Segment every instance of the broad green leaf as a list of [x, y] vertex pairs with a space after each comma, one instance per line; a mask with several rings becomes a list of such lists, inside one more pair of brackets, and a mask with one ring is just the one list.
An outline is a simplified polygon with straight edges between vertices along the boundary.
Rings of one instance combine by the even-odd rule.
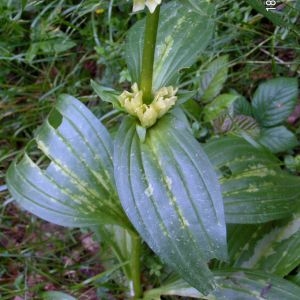
[[214, 120], [213, 121], [213, 128], [215, 133], [217, 134], [229, 132], [232, 129], [233, 121], [231, 117], [229, 117], [227, 113], [222, 113], [219, 117]]
[[299, 208], [300, 191], [299, 187], [300, 181], [299, 177], [293, 176], [286, 173], [280, 169], [278, 159], [270, 153], [262, 150], [257, 149], [241, 138], [235, 137], [225, 137], [212, 140], [203, 147], [219, 174], [219, 180], [221, 184], [225, 208], [226, 223], [259, 223], [286, 217]]
[[131, 78], [132, 78], [132, 83], [140, 83], [140, 78], [142, 66], [143, 45], [144, 41], [145, 21], [143, 20], [135, 23], [128, 32], [125, 47], [125, 57]]
[[252, 109], [251, 105], [247, 99], [241, 95], [237, 94], [239, 96], [237, 100], [234, 103], [233, 109], [235, 115], [241, 115], [252, 116]]
[[165, 284], [160, 287], [147, 291], [144, 294], [143, 300], [161, 300], [161, 296], [178, 296], [194, 298], [200, 299], [213, 299], [210, 295], [206, 296], [201, 293], [196, 289], [192, 287], [185, 281], [181, 279], [176, 278], [170, 282]]
[[299, 267], [298, 265], [297, 273], [295, 275], [291, 275], [287, 277], [288, 279], [299, 286], [300, 286], [300, 272]]
[[229, 261], [225, 262], [218, 261], [214, 261], [213, 269], [223, 269], [229, 267], [242, 267], [243, 262], [249, 260], [253, 253], [257, 240], [267, 234], [272, 228], [272, 222], [260, 224], [227, 224], [227, 235], [228, 247]]
[[193, 10], [198, 12], [199, 14], [203, 14], [203, 4], [202, 2], [204, 1], [194, 0], [187, 0], [185, 1], [181, 1], [182, 4]]
[[275, 300], [295, 300], [299, 299], [300, 288], [296, 285], [286, 280], [274, 275], [258, 270], [246, 270], [241, 269], [231, 270], [226, 270], [215, 273], [219, 287], [213, 294], [216, 300], [222, 299], [227, 300], [253, 300], [257, 299], [260, 300], [264, 299]]
[[259, 137], [258, 141], [272, 152], [274, 153], [286, 151], [286, 150], [291, 149], [299, 144], [295, 135], [285, 127], [283, 126], [279, 126], [277, 127], [269, 128], [261, 130], [261, 134]]
[[218, 116], [220, 116], [222, 112], [226, 111], [233, 103], [238, 97], [238, 95], [230, 94], [222, 94], [218, 96], [212, 101], [212, 102], [206, 105], [203, 111], [204, 115], [204, 119], [207, 123], [208, 122], [215, 120]]
[[233, 118], [233, 125], [232, 129], [237, 132], [243, 130], [241, 131], [245, 131], [253, 136], [257, 136], [259, 134], [260, 130], [258, 124], [255, 119], [250, 116], [246, 115], [238, 115]]
[[[236, 255], [240, 258], [233, 265], [246, 268], [264, 269], [267, 272], [285, 276], [288, 274], [300, 264], [300, 215], [299, 213], [286, 220], [283, 220], [272, 225], [268, 224], [254, 230], [251, 235], [248, 236], [249, 240], [244, 243], [243, 248], [236, 252]], [[241, 235], [245, 233], [242, 229], [237, 229]]]
[[183, 103], [182, 107], [186, 114], [187, 115], [192, 119], [195, 121], [201, 120], [200, 119], [200, 115], [201, 117], [202, 110], [199, 104], [196, 100], [191, 99]]
[[295, 173], [300, 172], [300, 154], [299, 154], [295, 156], [290, 155], [286, 155], [284, 158], [284, 163], [286, 168], [293, 173]]
[[59, 53], [64, 52], [77, 45], [76, 44], [76, 43], [70, 39], [68, 35], [61, 31], [54, 30], [49, 32], [43, 36], [42, 35], [42, 40], [38, 42], [38, 45], [42, 52], [46, 54], [53, 53]]
[[75, 300], [77, 299], [72, 296], [63, 292], [55, 291], [49, 291], [42, 294], [42, 300]]
[[180, 105], [185, 103], [189, 101], [189, 100], [193, 98], [197, 92], [198, 91], [193, 91], [179, 90], [177, 93], [177, 98], [176, 105]]
[[93, 80], [91, 80], [91, 85], [96, 94], [100, 97], [100, 99], [106, 102], [112, 103], [114, 107], [120, 109], [118, 110], [123, 110], [123, 109], [120, 105], [120, 103], [118, 99], [118, 96], [122, 93], [110, 88], [102, 86], [98, 83]]
[[114, 185], [112, 156], [112, 142], [108, 132], [95, 116], [79, 101], [69, 95], [62, 95], [59, 99], [54, 110], [37, 132], [35, 139], [38, 148], [52, 161], [45, 170], [41, 168], [25, 153], [20, 159], [13, 162], [10, 167], [7, 174], [7, 181], [8, 187], [14, 198], [21, 206], [36, 215], [48, 221], [65, 226], [88, 226], [96, 224], [111, 223], [130, 227], [129, 222], [122, 210]]
[[126, 213], [140, 235], [160, 258], [175, 269], [178, 273], [194, 287], [204, 292], [208, 292], [214, 285], [207, 263], [211, 258], [216, 257], [222, 260], [226, 258], [226, 234], [221, 194], [215, 173], [200, 145], [194, 138], [184, 122], [173, 115], [167, 115], [154, 126], [148, 130], [145, 141], [141, 142], [136, 132], [136, 122], [130, 117], [126, 118], [123, 122], [116, 138], [114, 150], [115, 178], [120, 199]]
[[[244, 0], [258, 12], [268, 19], [274, 24], [278, 26], [289, 27], [290, 25], [289, 23], [283, 20], [282, 16], [280, 16], [280, 14], [274, 12], [274, 10], [267, 10], [264, 2], [259, 0]], [[274, 6], [269, 6], [272, 7], [276, 7]]]
[[[252, 224], [242, 225], [239, 224], [229, 225], [227, 229], [229, 258], [230, 258], [229, 265], [235, 267], [262, 269], [269, 273], [273, 273], [278, 275], [285, 276], [297, 267], [300, 263], [300, 254], [299, 250], [300, 244], [300, 217], [299, 213], [289, 218], [275, 222], [256, 225]], [[218, 268], [223, 268], [228, 264], [221, 262], [213, 265]]]
[[228, 56], [224, 55], [216, 59], [209, 64], [204, 74], [202, 74], [201, 79], [199, 91], [201, 101], [208, 102], [212, 101], [221, 91], [225, 82], [227, 78], [228, 68]]
[[233, 117], [227, 116], [229, 115], [225, 113], [223, 114], [222, 114], [216, 119], [213, 122], [215, 133], [218, 133], [235, 132], [239, 134], [241, 131], [251, 135], [251, 136], [255, 137], [259, 135], [260, 131], [258, 124], [255, 119], [247, 115], [238, 115]]
[[232, 269], [214, 272], [217, 288], [212, 292], [206, 296], [201, 293], [182, 280], [177, 280], [158, 288], [149, 291], [145, 293], [144, 300], [159, 300], [161, 295], [174, 295], [193, 298], [211, 300], [260, 300], [264, 299], [275, 300], [298, 300], [300, 293], [300, 287], [288, 281], [277, 276], [266, 273], [258, 270]]
[[282, 77], [280, 78], [272, 79], [260, 84], [255, 93], [252, 101], [253, 111], [254, 116], [261, 125], [265, 127], [271, 127], [279, 124], [284, 122], [292, 112], [296, 104], [298, 93], [298, 86], [296, 78], [286, 78]]
[[[207, 1], [201, 0], [197, 6], [198, 10], [194, 10], [179, 1], [172, 1], [162, 6], [160, 16], [160, 21], [158, 26], [158, 30], [154, 64], [153, 85], [153, 90], [155, 91], [164, 86], [172, 85], [176, 85], [179, 77], [179, 71], [184, 68], [189, 67], [195, 62], [210, 40], [213, 32], [213, 20], [210, 18], [213, 11], [212, 5]], [[142, 65], [143, 40], [145, 21], [141, 20], [134, 25], [130, 30], [127, 37], [126, 48], [126, 59], [130, 74], [133, 82], [139, 83]]]

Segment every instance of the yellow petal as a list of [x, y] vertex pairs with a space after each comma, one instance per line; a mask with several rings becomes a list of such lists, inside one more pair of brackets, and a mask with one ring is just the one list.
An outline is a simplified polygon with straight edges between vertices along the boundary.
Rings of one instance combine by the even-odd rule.
[[150, 127], [155, 124], [156, 121], [158, 116], [157, 113], [154, 108], [150, 105], [143, 104], [142, 106], [137, 109], [137, 115], [143, 127]]

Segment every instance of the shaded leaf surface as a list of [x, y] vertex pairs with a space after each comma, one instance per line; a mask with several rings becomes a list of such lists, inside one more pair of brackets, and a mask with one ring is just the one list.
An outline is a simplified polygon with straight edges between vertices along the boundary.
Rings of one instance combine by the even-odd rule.
[[21, 206], [40, 217], [48, 221], [65, 226], [88, 226], [93, 224], [114, 223], [124, 226], [130, 226], [118, 200], [114, 184], [112, 157], [112, 142], [108, 132], [95, 116], [79, 101], [69, 95], [63, 95], [59, 99], [51, 115], [38, 130], [35, 140], [37, 145], [50, 160], [51, 162], [45, 170], [41, 169], [26, 153], [18, 161], [14, 161], [7, 172], [7, 183], [10, 191], [15, 199]]
[[117, 91], [114, 90], [114, 89], [102, 86], [98, 83], [93, 80], [91, 80], [91, 85], [96, 94], [104, 101], [113, 104], [113, 106], [119, 109], [119, 110], [123, 110], [118, 99], [118, 97], [121, 93]]
[[63, 292], [54, 291], [51, 291], [43, 293], [42, 298], [44, 300], [75, 300], [77, 299], [73, 297], [68, 294], [67, 294]]
[[228, 236], [229, 250], [229, 254], [233, 264], [236, 267], [262, 269], [269, 273], [274, 273], [283, 276], [285, 276], [300, 264], [300, 255], [299, 251], [300, 243], [300, 217], [298, 213], [290, 218], [271, 224], [269, 223], [257, 226], [251, 225], [233, 225], [229, 226]]
[[296, 104], [298, 92], [297, 78], [286, 78], [282, 77], [280, 78], [272, 79], [260, 84], [255, 93], [252, 102], [253, 112], [254, 116], [261, 125], [265, 127], [271, 127], [279, 124], [284, 122], [292, 112]]
[[218, 96], [212, 101], [212, 102], [205, 106], [204, 111], [203, 109], [204, 116], [204, 120], [208, 122], [215, 120], [218, 116], [220, 116], [222, 112], [226, 111], [233, 103], [237, 98], [239, 96], [232, 94], [222, 94]]
[[[176, 85], [179, 75], [179, 71], [183, 68], [189, 67], [196, 61], [199, 55], [207, 45], [212, 35], [213, 24], [213, 20], [211, 19], [212, 7], [207, 1], [200, 1], [197, 5], [197, 9], [193, 10], [188, 6], [177, 1], [173, 1], [161, 7], [160, 19], [158, 30], [156, 47], [154, 64], [153, 85], [153, 90], [155, 91], [164, 86], [172, 85]], [[145, 21], [143, 20], [136, 23], [130, 30], [128, 34], [126, 46], [126, 60], [133, 82], [139, 83], [142, 65], [143, 39]]]
[[234, 103], [233, 107], [234, 113], [234, 115], [240, 115], [251, 116], [252, 118], [252, 109], [251, 105], [247, 100], [246, 98], [241, 95], [237, 94], [239, 97]]
[[229, 269], [227, 270], [214, 272], [215, 277], [217, 284], [217, 288], [207, 296], [200, 293], [182, 280], [178, 280], [156, 289], [147, 292], [144, 300], [160, 299], [160, 295], [171, 295], [186, 296], [199, 299], [216, 300], [260, 300], [264, 299], [275, 300], [299, 300], [300, 287], [286, 280], [274, 275], [268, 274], [262, 271], [256, 271], [241, 269]]
[[218, 118], [213, 121], [214, 130], [218, 135], [218, 133], [235, 132], [239, 135], [242, 131], [254, 137], [258, 136], [260, 132], [260, 129], [255, 119], [247, 115], [237, 115], [233, 117], [228, 116], [228, 114], [224, 113], [218, 117]]
[[218, 272], [214, 274], [218, 277], [217, 281], [220, 285], [220, 288], [216, 290], [213, 294], [217, 299], [240, 300], [240, 299], [247, 300], [261, 299], [278, 300], [286, 299], [287, 300], [294, 300], [298, 299], [300, 290], [299, 287], [279, 277], [261, 271], [251, 270], [230, 270], [226, 271]]
[[185, 279], [192, 285], [203, 292], [208, 292], [213, 285], [212, 276], [207, 266], [207, 262], [214, 257], [221, 259], [226, 258], [226, 235], [221, 194], [215, 174], [205, 154], [184, 123], [173, 116], [169, 115], [163, 118], [153, 127], [148, 129], [145, 142], [141, 143], [137, 135], [135, 121], [129, 117], [124, 120], [115, 142], [114, 156], [115, 166], [115, 175], [118, 192], [125, 211], [139, 233], [148, 244], [166, 263], [170, 265]]
[[224, 55], [226, 56], [221, 56], [210, 63], [201, 78], [199, 94], [200, 92], [200, 100], [206, 102], [212, 101], [220, 92], [227, 78], [228, 68], [228, 56]]
[[269, 223], [257, 224], [227, 224], [228, 238], [227, 237], [228, 243], [229, 261], [227, 262], [215, 261], [213, 268], [216, 269], [224, 269], [230, 267], [242, 267], [243, 262], [249, 259], [253, 253], [253, 250], [258, 239], [262, 238], [266, 233], [272, 229], [272, 225], [270, 221]]
[[132, 277], [131, 273], [131, 269], [129, 264], [132, 254], [132, 236], [128, 232], [128, 230], [119, 226], [115, 225], [108, 225], [104, 226], [100, 226], [97, 230], [100, 236], [100, 240], [111, 248], [114, 254], [118, 259], [122, 266], [123, 271], [127, 278], [131, 278]]
[[262, 130], [260, 135], [258, 141], [272, 152], [275, 153], [286, 151], [286, 150], [291, 149], [299, 144], [295, 135], [285, 127], [283, 126], [276, 126], [278, 127], [269, 128]]
[[293, 212], [299, 208], [300, 191], [299, 186], [300, 182], [299, 177], [289, 175], [280, 169], [278, 159], [270, 153], [257, 149], [241, 138], [235, 137], [223, 137], [225, 138], [214, 139], [205, 145], [204, 149], [217, 170], [221, 184], [225, 207], [226, 223], [258, 223], [287, 217]]

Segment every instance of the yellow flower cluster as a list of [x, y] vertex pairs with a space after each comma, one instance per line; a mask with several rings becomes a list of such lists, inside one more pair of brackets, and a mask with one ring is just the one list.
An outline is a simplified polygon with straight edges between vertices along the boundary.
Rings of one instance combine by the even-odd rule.
[[137, 85], [135, 82], [132, 87], [132, 92], [125, 91], [119, 96], [119, 100], [122, 107], [130, 114], [134, 116], [138, 117], [142, 126], [146, 128], [150, 127], [156, 123], [157, 119], [161, 117], [168, 112], [168, 111], [175, 103], [177, 99], [176, 93], [178, 89], [174, 89], [172, 86], [160, 88], [154, 95], [154, 99], [151, 104], [143, 104], [143, 92], [139, 90]]
[[148, 7], [150, 12], [152, 13], [154, 12], [156, 7], [161, 4], [161, 0], [133, 0], [133, 12], [136, 12], [144, 9], [146, 5]]

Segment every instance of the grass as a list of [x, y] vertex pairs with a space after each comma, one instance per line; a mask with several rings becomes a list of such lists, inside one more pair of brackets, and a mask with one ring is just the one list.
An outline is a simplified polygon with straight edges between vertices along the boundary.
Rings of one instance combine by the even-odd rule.
[[67, 230], [61, 227], [37, 220], [33, 217], [19, 210], [12, 205], [8, 205], [2, 208], [1, 215], [2, 222], [1, 229], [1, 250], [0, 254], [1, 264], [0, 294], [2, 299], [13, 299], [14, 296], [20, 296], [26, 299], [38, 299], [41, 292], [49, 290], [65, 290], [79, 296], [83, 294], [89, 290], [89, 286], [86, 287], [76, 288], [77, 283], [103, 272], [103, 267], [100, 263], [99, 253], [97, 243], [93, 241], [89, 233], [83, 233], [78, 230]]
[[[92, 93], [89, 82], [93, 77], [112, 85], [118, 84], [117, 78], [124, 65], [121, 45], [129, 18], [119, 19], [120, 10], [128, 10], [126, 4], [115, 7], [112, 2], [96, 1], [50, 1], [28, 1], [23, 11], [17, 6], [0, 1], [1, 28], [0, 33], [0, 97], [0, 193], [1, 205], [0, 262], [0, 299], [41, 299], [41, 292], [53, 290], [65, 291], [81, 299], [97, 299], [96, 293], [105, 290], [105, 280], [99, 283], [97, 279], [85, 285], [85, 280], [103, 272], [106, 259], [104, 254], [100, 260], [98, 248], [89, 233], [74, 229], [67, 229], [44, 222], [23, 211], [12, 203], [5, 185], [5, 173], [10, 163], [34, 135], [34, 131], [45, 118], [59, 93], [69, 93], [78, 97], [88, 105], [94, 107], [94, 112], [99, 116], [110, 109], [106, 104], [101, 104]], [[20, 18], [10, 18], [21, 13]], [[69, 42], [61, 46], [65, 38]], [[35, 36], [40, 31], [45, 35]], [[57, 32], [63, 35], [62, 40]], [[112, 68], [117, 71], [112, 73]]]
[[[22, 1], [25, 7], [17, 6], [18, 2], [0, 0], [0, 178], [0, 298], [4, 300], [9, 299], [41, 299], [41, 292], [55, 290], [68, 292], [79, 299], [123, 299], [124, 292], [118, 270], [96, 277], [101, 273], [112, 268], [110, 251], [102, 244], [100, 250], [88, 232], [83, 232], [77, 229], [67, 229], [44, 222], [23, 211], [14, 204], [5, 186], [5, 173], [10, 163], [34, 135], [34, 131], [45, 118], [59, 94], [69, 93], [79, 98], [95, 112], [99, 117], [111, 110], [110, 106], [99, 101], [90, 87], [90, 78], [100, 81], [105, 85], [121, 90], [128, 85], [122, 47], [126, 31], [139, 16], [129, 16], [131, 3], [126, 1], [121, 2], [92, 0], [72, 1], [63, 0], [47, 1]], [[230, 75], [225, 89], [233, 89], [250, 98], [260, 81], [277, 76], [299, 76], [300, 57], [299, 36], [293, 31], [276, 27], [268, 20], [258, 14], [242, 1], [227, 0], [219, 3], [217, 15], [217, 25], [214, 41], [200, 59], [199, 64], [183, 73], [183, 86], [196, 87], [206, 62], [221, 54], [230, 54]], [[155, 275], [153, 280], [159, 282], [160, 264], [148, 258], [144, 261]], [[297, 12], [292, 8], [289, 13], [292, 18]], [[106, 122], [113, 122], [113, 118], [108, 118]], [[299, 124], [299, 119], [294, 125], [296, 129]]]

